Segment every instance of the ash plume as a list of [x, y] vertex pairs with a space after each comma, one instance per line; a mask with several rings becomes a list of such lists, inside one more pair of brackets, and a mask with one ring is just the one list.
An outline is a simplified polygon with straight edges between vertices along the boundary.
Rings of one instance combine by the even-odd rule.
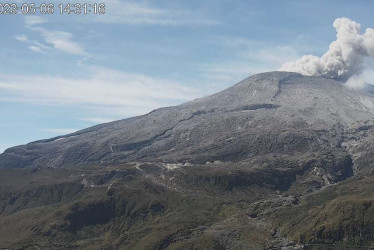
[[365, 33], [361, 34], [361, 25], [358, 23], [344, 17], [342, 18], [338, 18], [334, 21], [333, 26], [336, 30], [337, 34], [337, 39], [331, 43], [327, 52], [321, 57], [310, 55], [305, 55], [296, 61], [283, 64], [280, 71], [288, 71], [300, 73], [304, 75], [315, 76], [319, 76], [344, 81], [348, 80], [352, 76], [361, 74], [365, 68], [364, 65], [365, 58], [374, 58], [374, 29], [370, 28], [366, 29]]

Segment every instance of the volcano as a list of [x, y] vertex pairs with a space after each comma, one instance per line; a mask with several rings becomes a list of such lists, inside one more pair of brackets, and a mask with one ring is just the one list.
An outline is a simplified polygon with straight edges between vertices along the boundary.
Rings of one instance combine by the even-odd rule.
[[225, 90], [214, 95], [192, 101], [178, 106], [158, 109], [146, 115], [96, 126], [64, 136], [34, 142], [24, 146], [15, 147], [7, 150], [0, 157], [0, 168], [37, 167], [72, 168], [90, 165], [100, 165], [130, 162], [159, 161], [169, 163], [202, 163], [216, 161], [239, 161], [266, 154], [275, 154], [320, 153], [332, 150], [344, 151], [341, 146], [344, 130], [356, 123], [364, 123], [374, 119], [374, 96], [363, 92], [354, 92], [345, 88], [341, 82], [314, 77], [307, 77], [294, 73], [272, 72], [252, 76]]
[[[374, 166], [374, 89], [369, 86], [362, 90], [351, 90], [338, 81], [286, 72], [270, 72], [251, 76], [231, 87], [216, 94], [179, 105], [155, 110], [145, 115], [99, 125], [70, 134], [7, 149], [0, 157], [0, 240], [0, 247], [73, 248], [99, 249], [109, 246], [113, 249], [202, 249], [261, 249], [270, 248], [301, 249], [308, 246], [330, 247], [371, 246], [374, 242], [373, 170]], [[14, 237], [15, 232], [21, 232], [20, 237]]]

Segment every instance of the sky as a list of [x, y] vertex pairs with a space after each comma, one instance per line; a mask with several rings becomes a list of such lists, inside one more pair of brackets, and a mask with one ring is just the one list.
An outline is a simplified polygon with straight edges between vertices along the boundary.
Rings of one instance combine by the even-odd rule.
[[[369, 0], [346, 1], [300, 0], [272, 0], [260, 1], [238, 0], [217, 0], [213, 1], [195, 0], [171, 0], [131, 1], [105, 0], [105, 14], [59, 14], [58, 2], [54, 1], [55, 13], [50, 15], [30, 14], [0, 14], [0, 153], [9, 147], [69, 133], [98, 124], [144, 114], [160, 107], [175, 105], [214, 93], [232, 85], [249, 75], [279, 69], [283, 63], [295, 60], [305, 54], [322, 55], [336, 35], [332, 24], [337, 17], [347, 17], [361, 24], [362, 28], [374, 27], [373, 11], [374, 2]], [[80, 4], [103, 3], [99, 1], [86, 0]], [[26, 1], [14, 1], [20, 6]], [[38, 6], [41, 1], [32, 1]]]

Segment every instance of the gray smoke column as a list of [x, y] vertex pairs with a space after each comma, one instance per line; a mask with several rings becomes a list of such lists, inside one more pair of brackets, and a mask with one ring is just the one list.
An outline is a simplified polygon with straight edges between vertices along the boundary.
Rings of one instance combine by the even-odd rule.
[[337, 33], [337, 39], [331, 43], [327, 52], [321, 57], [310, 55], [305, 55], [296, 61], [283, 64], [280, 71], [288, 71], [300, 73], [304, 75], [315, 76], [319, 76], [344, 81], [351, 77], [351, 76], [360, 74], [364, 69], [364, 60], [368, 57], [374, 57], [374, 29], [368, 28], [366, 29], [365, 33], [361, 34], [361, 25], [347, 18], [338, 18], [334, 21], [333, 25]]

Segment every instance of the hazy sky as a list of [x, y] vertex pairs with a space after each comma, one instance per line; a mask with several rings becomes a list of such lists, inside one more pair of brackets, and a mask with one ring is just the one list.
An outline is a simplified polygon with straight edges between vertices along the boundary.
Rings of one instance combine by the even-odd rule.
[[[296, 1], [240, 1], [224, 0], [204, 1], [200, 0], [130, 1], [106, 0], [106, 15], [83, 14], [26, 15], [0, 15], [0, 152], [8, 147], [44, 138], [48, 138], [71, 132], [100, 123], [146, 113], [158, 107], [174, 105], [222, 90], [251, 74], [278, 69], [285, 62], [293, 60], [305, 54], [322, 55], [335, 38], [335, 31], [331, 24], [338, 17], [347, 17], [360, 23], [363, 29], [374, 26], [374, 1]], [[81, 3], [102, 3], [98, 1], [87, 0]], [[57, 12], [57, 1], [52, 1]]]

